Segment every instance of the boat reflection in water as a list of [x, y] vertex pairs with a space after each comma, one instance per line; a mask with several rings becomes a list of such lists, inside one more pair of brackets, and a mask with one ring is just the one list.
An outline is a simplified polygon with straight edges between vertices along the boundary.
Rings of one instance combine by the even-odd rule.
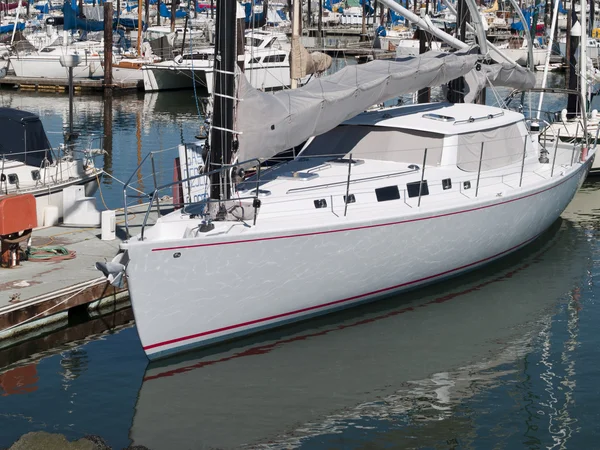
[[[398, 433], [387, 437], [397, 445], [407, 421], [397, 417], [401, 415], [434, 429], [451, 420], [456, 435], [471, 428], [471, 418], [463, 414], [453, 414], [452, 406], [477, 393], [473, 386], [489, 388], [502, 373], [499, 366], [525, 357], [532, 339], [545, 326], [559, 302], [584, 283], [591, 260], [583, 229], [562, 218], [548, 232], [526, 248], [485, 268], [446, 283], [328, 317], [276, 331], [230, 345], [152, 363], [147, 367], [138, 398], [130, 435], [134, 445], [145, 445], [154, 450], [178, 448], [233, 448], [260, 444], [261, 448], [292, 448], [311, 436], [334, 435], [351, 427], [364, 429], [351, 436], [359, 441], [367, 427], [385, 420]], [[419, 445], [426, 445], [427, 438], [419, 435]]]

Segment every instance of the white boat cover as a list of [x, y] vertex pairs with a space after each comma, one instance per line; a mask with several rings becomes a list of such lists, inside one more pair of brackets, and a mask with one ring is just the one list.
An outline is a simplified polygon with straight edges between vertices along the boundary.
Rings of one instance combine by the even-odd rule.
[[418, 56], [404, 58], [394, 61], [376, 60], [365, 64], [348, 66], [332, 75], [313, 79], [302, 88], [267, 93], [254, 89], [241, 74], [238, 83], [238, 107], [236, 116], [239, 141], [238, 162], [257, 158], [263, 160], [301, 144], [309, 138], [326, 132], [370, 107], [404, 94], [415, 92], [423, 88], [441, 85], [466, 74], [475, 68], [478, 54], [428, 52]]
[[535, 74], [531, 71], [523, 67], [506, 63], [501, 64], [481, 65], [481, 70], [473, 70], [464, 76], [467, 86], [465, 96], [465, 103], [470, 103], [474, 101], [481, 90], [487, 86], [502, 86], [525, 90], [535, 87]]

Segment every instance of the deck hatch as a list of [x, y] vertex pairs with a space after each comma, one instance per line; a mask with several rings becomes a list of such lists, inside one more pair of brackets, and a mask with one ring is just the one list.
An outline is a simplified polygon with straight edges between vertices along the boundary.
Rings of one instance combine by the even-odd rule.
[[425, 118], [438, 121], [447, 122], [454, 122], [456, 119], [454, 117], [433, 113], [426, 113], [421, 117]]

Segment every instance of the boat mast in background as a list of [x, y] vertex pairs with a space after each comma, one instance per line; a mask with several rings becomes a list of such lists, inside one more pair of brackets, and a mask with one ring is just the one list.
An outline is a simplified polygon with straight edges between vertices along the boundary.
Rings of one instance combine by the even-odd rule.
[[[301, 3], [299, 0], [293, 0], [292, 21], [292, 36], [291, 40], [293, 48], [299, 44], [300, 23], [301, 15], [300, 9]], [[297, 66], [297, 61], [294, 60], [299, 56], [299, 52], [292, 51], [290, 54], [290, 70]], [[291, 72], [290, 77], [291, 84], [290, 85], [291, 89], [296, 89], [298, 86], [298, 80], [295, 74]]]
[[[546, 87], [547, 82], [547, 78], [550, 61], [554, 39], [554, 35], [557, 22], [559, 1], [555, 1], [552, 15], [551, 20], [550, 33], [549, 40], [547, 46], [546, 59], [544, 67], [543, 77], [542, 84], [542, 90]], [[536, 117], [539, 121], [540, 117], [541, 111], [544, 94], [544, 91], [541, 91], [538, 106], [537, 115]]]

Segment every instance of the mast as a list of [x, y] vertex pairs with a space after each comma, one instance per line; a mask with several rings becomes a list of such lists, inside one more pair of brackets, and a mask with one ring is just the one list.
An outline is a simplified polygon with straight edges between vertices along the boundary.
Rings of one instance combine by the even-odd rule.
[[[577, 90], [577, 78], [575, 69], [577, 64], [576, 57], [577, 48], [579, 44], [579, 38], [581, 35], [581, 28], [576, 16], [573, 3], [567, 17], [567, 45], [566, 49], [567, 53], [567, 62], [568, 66], [566, 87], [571, 90]], [[569, 94], [567, 102], [567, 119], [574, 119], [577, 115], [579, 100], [579, 96], [574, 94]]]
[[138, 0], [138, 13], [137, 34], [137, 53], [139, 58], [141, 55], [142, 32], [142, 10], [143, 6], [142, 4], [142, 0]]
[[[294, 45], [296, 41], [299, 41], [300, 29], [300, 10], [301, 4], [300, 0], [294, 0], [292, 6], [293, 6], [292, 15], [292, 42]], [[298, 86], [298, 80], [292, 72], [291, 75], [290, 85], [291, 89], [296, 89]], [[296, 60], [290, 60], [290, 69], [296, 65]], [[295, 52], [290, 52], [290, 58], [292, 59], [296, 58]]]
[[[230, 164], [232, 160], [233, 144], [233, 117], [235, 89], [235, 75], [237, 51], [236, 46], [236, 22], [237, 0], [220, 0], [216, 13], [216, 37], [215, 42], [213, 108], [211, 132], [210, 164], [207, 168], [212, 171]], [[211, 199], [224, 200], [229, 197], [229, 176], [228, 171], [224, 170], [211, 175]]]
[[[542, 84], [542, 88], [545, 88], [547, 83], [547, 79], [550, 60], [553, 44], [558, 15], [558, 8], [560, 0], [554, 0], [554, 8], [552, 13], [549, 40], [547, 43], [546, 61], [545, 61]], [[543, 90], [540, 94], [537, 113], [536, 117], [539, 121], [544, 95]]]
[[583, 104], [581, 109], [583, 114], [587, 113], [588, 94], [587, 81], [587, 5], [587, 1], [580, 1], [581, 13], [581, 27], [580, 50], [580, 62], [579, 66], [580, 74], [580, 82], [581, 92], [584, 104]]

